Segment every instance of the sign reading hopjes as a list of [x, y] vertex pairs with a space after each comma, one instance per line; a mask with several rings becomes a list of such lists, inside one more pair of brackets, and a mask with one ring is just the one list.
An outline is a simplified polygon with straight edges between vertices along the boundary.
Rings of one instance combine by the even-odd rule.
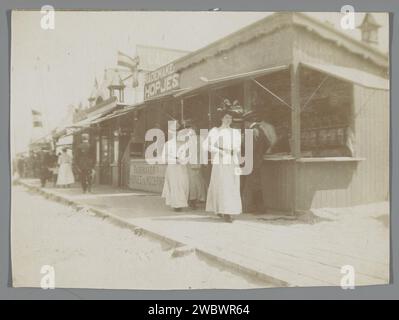
[[169, 64], [154, 71], [147, 74], [145, 78], [144, 91], [144, 99], [147, 100], [154, 97], [164, 94], [175, 89], [179, 88], [179, 74], [175, 72], [175, 68], [174, 64]]

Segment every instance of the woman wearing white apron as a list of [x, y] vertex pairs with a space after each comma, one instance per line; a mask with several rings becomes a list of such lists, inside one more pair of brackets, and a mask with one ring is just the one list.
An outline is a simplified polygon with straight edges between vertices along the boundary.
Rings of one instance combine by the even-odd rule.
[[165, 200], [166, 204], [171, 207], [176, 211], [181, 211], [181, 209], [188, 206], [189, 188], [189, 184], [188, 169], [186, 164], [182, 164], [181, 161], [184, 160], [184, 155], [179, 152], [185, 141], [178, 141], [175, 130], [170, 130], [168, 135], [172, 135], [172, 138], [165, 143], [162, 154], [162, 158], [166, 161], [167, 165], [162, 196]]
[[206, 210], [223, 217], [226, 222], [232, 222], [231, 215], [237, 215], [242, 212], [242, 208], [240, 192], [239, 157], [241, 150], [241, 135], [239, 130], [230, 127], [233, 119], [234, 112], [227, 110], [222, 110], [220, 113], [222, 123], [220, 127], [216, 127], [211, 130], [202, 146], [212, 154], [212, 169], [210, 182], [207, 195]]
[[57, 186], [66, 187], [67, 187], [74, 183], [74, 176], [72, 170], [72, 157], [67, 153], [67, 149], [65, 147], [58, 159], [58, 163], [59, 167], [57, 181]]

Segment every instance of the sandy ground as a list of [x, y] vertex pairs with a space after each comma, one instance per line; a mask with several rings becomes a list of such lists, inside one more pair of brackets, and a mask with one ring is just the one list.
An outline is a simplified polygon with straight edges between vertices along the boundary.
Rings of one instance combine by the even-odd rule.
[[245, 288], [268, 287], [271, 285], [255, 279], [249, 278], [199, 258], [194, 252], [178, 257], [173, 256], [174, 248], [152, 239], [137, 235], [130, 230], [113, 225], [109, 221], [81, 212], [77, 212], [66, 206], [47, 200], [39, 195], [28, 193], [24, 188], [14, 186], [12, 197], [12, 219], [11, 236], [13, 283], [14, 287], [39, 287], [43, 276], [40, 272], [43, 265], [51, 265], [55, 271], [55, 286], [61, 288], [102, 288], [125, 289], [192, 289], [215, 288]]

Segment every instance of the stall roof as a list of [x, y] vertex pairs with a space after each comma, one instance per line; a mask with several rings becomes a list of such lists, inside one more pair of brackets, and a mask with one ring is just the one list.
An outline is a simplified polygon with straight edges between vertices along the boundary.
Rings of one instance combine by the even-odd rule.
[[97, 114], [82, 120], [78, 122], [73, 124], [70, 126], [68, 127], [84, 127], [90, 125], [94, 120], [98, 119], [104, 115], [103, 113], [99, 113], [101, 114]]
[[141, 109], [150, 103], [156, 101], [160, 100], [164, 98], [171, 98], [175, 97], [177, 93], [185, 92], [187, 89], [182, 88], [184, 89], [177, 89], [169, 92], [138, 103], [131, 105], [125, 107], [125, 108], [117, 110], [103, 117], [93, 120], [92, 123], [99, 123], [103, 121], [122, 116], [132, 111]]
[[327, 40], [351, 53], [358, 55], [369, 63], [371, 62], [384, 68], [389, 68], [389, 62], [388, 55], [373, 46], [351, 36], [341, 28], [336, 28], [305, 13], [301, 12], [278, 12], [267, 16], [216, 41], [206, 46], [181, 57], [174, 61], [177, 71], [189, 68], [200, 62], [201, 60], [216, 56], [220, 52], [225, 52], [243, 43], [248, 42], [257, 37], [265, 35], [273, 34], [280, 29], [288, 26], [301, 27], [302, 31], [311, 32], [318, 36], [320, 40]]
[[181, 97], [191, 95], [198, 91], [203, 90], [214, 87], [220, 85], [226, 86], [246, 79], [249, 79], [284, 70], [287, 70], [289, 67], [289, 65], [281, 65], [283, 66], [278, 66], [262, 69], [255, 70], [249, 72], [232, 75], [220, 78], [212, 79], [210, 80], [204, 79], [204, 84], [191, 89], [188, 89], [182, 92], [175, 95], [177, 97]]
[[369, 73], [364, 71], [352, 68], [345, 67], [333, 65], [327, 65], [311, 63], [300, 63], [308, 68], [322, 72], [345, 81], [347, 81], [361, 85], [366, 87], [385, 90], [389, 90], [389, 80]]
[[113, 112], [105, 116], [95, 120], [91, 123], [99, 123], [103, 121], [111, 119], [117, 117], [121, 116], [131, 111], [129, 108], [129, 111], [126, 107], [126, 109], [120, 109]]
[[98, 123], [100, 123], [106, 120], [107, 120], [122, 116], [136, 109], [145, 103], [141, 102], [136, 104], [128, 106], [122, 109], [116, 110], [113, 112], [106, 115], [106, 116], [95, 119], [92, 122], [93, 124]]
[[165, 98], [172, 98], [180, 95], [185, 93], [186, 92], [191, 90], [191, 88], [179, 88], [157, 96], [150, 99], [148, 99], [143, 102], [144, 104], [149, 103]]

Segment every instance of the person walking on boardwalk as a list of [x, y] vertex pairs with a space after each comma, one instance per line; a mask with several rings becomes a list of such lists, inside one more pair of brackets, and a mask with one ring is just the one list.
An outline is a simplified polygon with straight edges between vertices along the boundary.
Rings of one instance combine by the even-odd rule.
[[49, 169], [51, 166], [51, 160], [50, 155], [48, 150], [42, 149], [38, 156], [39, 158], [40, 171], [39, 176], [41, 184], [41, 186], [43, 189], [46, 185], [47, 180], [51, 179], [51, 172]]
[[92, 173], [94, 166], [94, 160], [89, 151], [85, 150], [81, 152], [77, 165], [78, 167], [80, 180], [83, 193], [89, 192], [89, 194], [92, 190]]
[[163, 148], [162, 157], [163, 161], [165, 161], [167, 165], [165, 173], [164, 185], [163, 187], [162, 196], [165, 200], [166, 205], [172, 207], [175, 211], [179, 211], [188, 206], [189, 188], [189, 178], [187, 165], [182, 163], [185, 155], [180, 152], [184, 143], [183, 141], [179, 141], [177, 131], [180, 126], [175, 120], [173, 125], [169, 125], [169, 136], [171, 137], [165, 144]]
[[213, 212], [219, 216], [223, 217], [226, 222], [232, 222], [232, 215], [239, 215], [242, 211], [240, 191], [239, 157], [241, 150], [241, 135], [240, 130], [231, 128], [231, 124], [236, 113], [232, 110], [225, 108], [218, 111], [221, 121], [220, 127], [214, 127], [209, 133], [203, 144], [204, 148], [212, 154], [212, 169], [210, 182], [207, 194], [206, 211]]
[[71, 186], [74, 182], [75, 181], [74, 176], [72, 170], [72, 158], [67, 152], [67, 148], [63, 148], [62, 151], [61, 155], [59, 156], [58, 161], [59, 168], [57, 180], [57, 186], [63, 187], [67, 187]]

